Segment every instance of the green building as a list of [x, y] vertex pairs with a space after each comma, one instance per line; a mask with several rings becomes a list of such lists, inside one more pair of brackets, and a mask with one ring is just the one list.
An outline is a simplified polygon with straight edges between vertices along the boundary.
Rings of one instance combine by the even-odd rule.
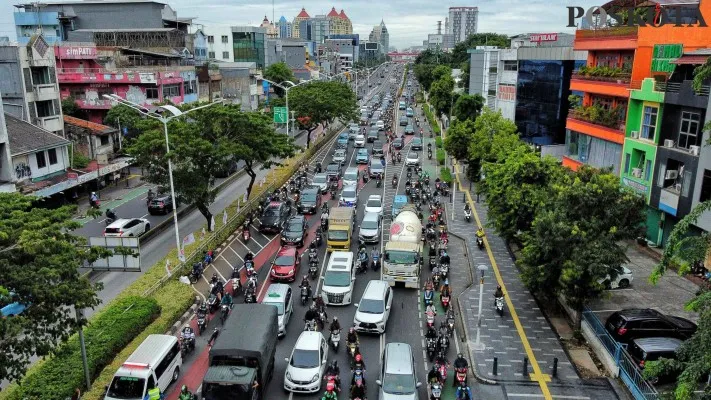
[[663, 212], [654, 207], [650, 207], [650, 198], [654, 177], [654, 171], [660, 134], [665, 93], [655, 89], [655, 79], [646, 77], [643, 81], [640, 89], [631, 90], [630, 94], [624, 143], [623, 148], [623, 165], [620, 171], [622, 184], [644, 197], [647, 207], [646, 238], [657, 245], [662, 246], [662, 232], [660, 228], [660, 222], [664, 219]]

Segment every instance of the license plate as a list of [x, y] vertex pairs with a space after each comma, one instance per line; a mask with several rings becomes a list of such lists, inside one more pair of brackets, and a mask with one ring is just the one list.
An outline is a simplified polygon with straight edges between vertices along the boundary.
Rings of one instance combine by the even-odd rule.
[[394, 279], [397, 281], [404, 281], [407, 279], [400, 277], [395, 277]]

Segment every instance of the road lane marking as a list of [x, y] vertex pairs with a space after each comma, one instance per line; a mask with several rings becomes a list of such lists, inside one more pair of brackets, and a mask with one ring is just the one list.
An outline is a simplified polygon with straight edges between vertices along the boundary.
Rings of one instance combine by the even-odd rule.
[[[243, 263], [244, 261], [244, 259], [231, 247], [233, 246], [227, 246], [226, 248], [233, 252]], [[219, 255], [222, 256], [222, 254]], [[224, 255], [223, 258], [225, 258]]]

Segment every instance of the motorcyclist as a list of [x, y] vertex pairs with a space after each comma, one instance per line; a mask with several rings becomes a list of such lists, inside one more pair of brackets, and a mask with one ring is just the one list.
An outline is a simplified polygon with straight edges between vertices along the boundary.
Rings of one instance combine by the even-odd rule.
[[181, 339], [188, 342], [189, 346], [194, 349], [195, 341], [195, 334], [193, 330], [190, 326], [186, 326], [182, 329], [181, 334]]
[[322, 169], [322, 167], [321, 162], [317, 162], [315, 168], [317, 173], [321, 173]]
[[318, 313], [316, 309], [315, 305], [312, 304], [306, 312], [305, 314], [304, 321], [308, 323], [310, 321], [317, 321], [318, 319]]
[[323, 396], [321, 400], [338, 400], [338, 394], [336, 390], [336, 383], [332, 382], [328, 382], [326, 386], [326, 391]]
[[341, 330], [340, 322], [338, 320], [337, 316], [334, 316], [332, 321], [330, 325], [330, 331], [333, 332], [337, 332], [337, 331]]
[[465, 203], [464, 210], [466, 212], [470, 212], [471, 210], [469, 203]]
[[149, 188], [149, 189], [147, 193], [147, 202], [149, 203], [155, 198], [155, 194], [152, 189], [153, 188]]
[[437, 315], [436, 309], [434, 305], [432, 304], [426, 306], [426, 310], [425, 314], [427, 315], [431, 314], [435, 316]]
[[431, 279], [428, 279], [425, 284], [424, 289], [426, 291], [433, 291], [434, 289], [433, 283]]
[[440, 259], [440, 263], [443, 264], [450, 264], [450, 258], [448, 254], [445, 250], [442, 250], [441, 252]]
[[336, 360], [333, 360], [331, 364], [329, 364], [326, 370], [324, 375], [324, 379], [326, 379], [330, 376], [334, 376], [335, 378], [336, 386], [336, 390], [339, 391], [341, 390], [340, 385], [340, 369]]
[[233, 299], [232, 295], [228, 292], [226, 292], [223, 296], [221, 301], [221, 305], [226, 305], [232, 308], [233, 304]]
[[97, 207], [98, 203], [98, 195], [94, 192], [92, 192], [90, 196], [90, 205], [93, 207]]
[[312, 241], [309, 246], [309, 259], [317, 259], [317, 249], [315, 241]]
[[[455, 370], [463, 368], [468, 368], [468, 363], [466, 359], [464, 357], [462, 353], [458, 353], [456, 358], [453, 364]], [[457, 379], [453, 379], [453, 383], [452, 387], [457, 386]]]
[[494, 297], [495, 301], [499, 298], [503, 298], [504, 296], [504, 294], [501, 286], [499, 285], [497, 285], [497, 287], [494, 293]]
[[438, 334], [435, 328], [432, 326], [433, 327], [429, 327], [425, 335], [425, 338], [428, 339], [432, 339], [436, 340], [438, 338]]
[[457, 388], [456, 393], [456, 397], [457, 399], [466, 400], [473, 400], [473, 395], [469, 386], [463, 387], [461, 387], [461, 386]]
[[440, 296], [443, 297], [450, 297], [451, 295], [451, 289], [448, 282], [448, 279], [445, 279], [440, 289]]
[[366, 368], [362, 354], [358, 353], [355, 356], [353, 367], [353, 371], [354, 371], [358, 369], [362, 370], [363, 374], [363, 378], [365, 375]]
[[250, 261], [253, 262], [254, 256], [254, 254], [250, 251], [249, 251], [245, 254], [244, 258], [244, 262]]
[[479, 238], [483, 238], [485, 235], [485, 233], [482, 227], [480, 225], [476, 233], [476, 237]]
[[432, 367], [428, 373], [427, 379], [430, 384], [432, 384], [441, 382], [442, 378], [441, 374], [435, 364], [433, 364]]
[[359, 346], [359, 338], [357, 333], [353, 327], [352, 326], [349, 330], [346, 340], [347, 344], [351, 344], [355, 343], [356, 346]]
[[197, 310], [197, 314], [199, 315], [203, 315], [204, 316], [208, 314], [208, 309], [207, 305], [205, 301], [202, 301], [199, 306]]
[[105, 214], [107, 218], [108, 219], [114, 221], [117, 219], [116, 215], [114, 211], [108, 208], [107, 207]]
[[300, 289], [304, 287], [308, 288], [308, 295], [310, 298], [311, 294], [311, 287], [310, 282], [308, 278], [308, 275], [304, 275], [302, 279], [302, 281], [299, 287]]
[[181, 400], [192, 400], [194, 399], [193, 395], [188, 389], [186, 385], [183, 385], [178, 399]]
[[367, 400], [366, 395], [365, 386], [364, 386], [362, 381], [358, 381], [356, 384], [351, 387], [351, 391], [350, 396], [351, 399], [358, 399]]
[[[314, 296], [313, 301], [314, 299], [314, 307], [315, 305], [317, 311], [321, 312], [321, 310], [324, 314], [324, 316], [326, 319], [328, 318], [326, 312], [326, 306], [322, 296]], [[321, 321], [324, 322], [326, 321]]]

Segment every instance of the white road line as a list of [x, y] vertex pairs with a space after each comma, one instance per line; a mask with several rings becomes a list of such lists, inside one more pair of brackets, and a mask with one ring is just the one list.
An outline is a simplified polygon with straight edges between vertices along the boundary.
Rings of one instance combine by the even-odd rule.
[[228, 249], [232, 251], [243, 263], [244, 261], [244, 259], [233, 249], [231, 245], [228, 245], [227, 248]]
[[[555, 399], [559, 399], [580, 400], [590, 400], [590, 397], [582, 396], [559, 395], [553, 395], [552, 398]], [[540, 398], [545, 397], [541, 394], [518, 393], [507, 393], [507, 397], [519, 397]]]
[[[264, 248], [265, 246], [260, 243], [253, 237], [252, 238], [254, 242], [254, 243], [260, 247], [260, 250]], [[245, 243], [241, 242], [241, 239], [240, 242], [241, 243], [246, 247], [247, 247]], [[263, 234], [262, 236], [264, 236]]]
[[[255, 229], [257, 234], [258, 234], [268, 241], [271, 240], [263, 234], [257, 230]], [[261, 225], [261, 222], [260, 223]], [[256, 240], [255, 241], [256, 243]]]
[[235, 268], [226, 258], [221, 255], [219, 255], [218, 258], [221, 257], [222, 257], [222, 258], [230, 267], [234, 272]]

